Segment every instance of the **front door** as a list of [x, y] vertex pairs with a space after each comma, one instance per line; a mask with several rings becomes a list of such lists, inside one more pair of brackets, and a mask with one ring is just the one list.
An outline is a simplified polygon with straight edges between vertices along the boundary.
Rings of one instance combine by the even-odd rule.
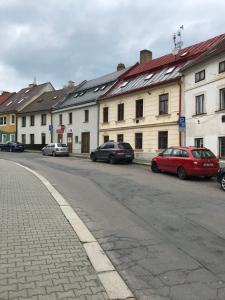
[[81, 148], [81, 152], [84, 153], [89, 153], [90, 151], [90, 132], [84, 132], [82, 133]]
[[73, 138], [73, 134], [71, 133], [67, 133], [67, 144], [68, 150], [71, 154], [72, 153], [73, 143], [72, 145]]
[[47, 134], [43, 133], [41, 135], [41, 142], [42, 146], [46, 145], [46, 135]]
[[58, 134], [57, 139], [57, 143], [62, 143], [63, 141], [63, 135], [62, 134]]

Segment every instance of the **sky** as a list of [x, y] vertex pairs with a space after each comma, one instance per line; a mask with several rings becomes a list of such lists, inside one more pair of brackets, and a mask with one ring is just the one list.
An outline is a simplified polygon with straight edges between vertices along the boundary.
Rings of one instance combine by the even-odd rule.
[[139, 61], [139, 53], [141, 49], [148, 49], [152, 51], [154, 58], [171, 52], [174, 46], [172, 37], [182, 24], [184, 28], [182, 33], [183, 47], [202, 41], [225, 32], [225, 20], [224, 16], [225, 6], [225, 0], [190, 0], [186, 1], [174, 0], [141, 0], [137, 1], [129, 0], [0, 0], [0, 90], [17, 91], [33, 82], [35, 76], [38, 84], [45, 82], [51, 82], [56, 89], [61, 88], [70, 80], [78, 84], [84, 80], [89, 80], [116, 71], [117, 64], [122, 62], [128, 67]]

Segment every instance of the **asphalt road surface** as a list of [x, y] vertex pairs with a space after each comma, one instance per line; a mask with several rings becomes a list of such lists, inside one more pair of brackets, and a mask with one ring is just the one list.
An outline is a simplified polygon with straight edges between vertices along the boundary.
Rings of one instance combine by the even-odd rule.
[[147, 166], [131, 165], [122, 164], [112, 165], [105, 163], [94, 163], [84, 159], [78, 159], [71, 157], [47, 157], [37, 153], [1, 153], [0, 158], [17, 161], [31, 168], [46, 177], [67, 200], [80, 216], [97, 239], [137, 299], [150, 300], [208, 300], [225, 299], [225, 194], [215, 180], [193, 179], [182, 181], [173, 175], [163, 174], [152, 174]]

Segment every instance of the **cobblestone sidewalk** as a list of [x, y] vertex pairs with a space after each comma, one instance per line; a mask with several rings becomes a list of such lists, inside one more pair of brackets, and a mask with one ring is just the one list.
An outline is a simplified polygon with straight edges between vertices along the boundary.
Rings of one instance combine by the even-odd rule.
[[48, 191], [37, 178], [21, 167], [13, 163], [6, 161], [0, 159], [0, 168], [1, 172], [0, 187], [0, 299], [58, 300], [61, 299], [94, 299], [99, 300], [108, 298], [93, 268], [88, 259], [85, 251], [77, 236], [63, 215], [57, 204]]

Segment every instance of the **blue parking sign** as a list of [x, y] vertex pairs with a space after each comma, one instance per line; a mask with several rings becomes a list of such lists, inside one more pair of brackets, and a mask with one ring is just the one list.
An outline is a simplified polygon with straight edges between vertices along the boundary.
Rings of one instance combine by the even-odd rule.
[[186, 120], [184, 116], [180, 116], [182, 117], [179, 117], [179, 128], [185, 128], [185, 122]]

